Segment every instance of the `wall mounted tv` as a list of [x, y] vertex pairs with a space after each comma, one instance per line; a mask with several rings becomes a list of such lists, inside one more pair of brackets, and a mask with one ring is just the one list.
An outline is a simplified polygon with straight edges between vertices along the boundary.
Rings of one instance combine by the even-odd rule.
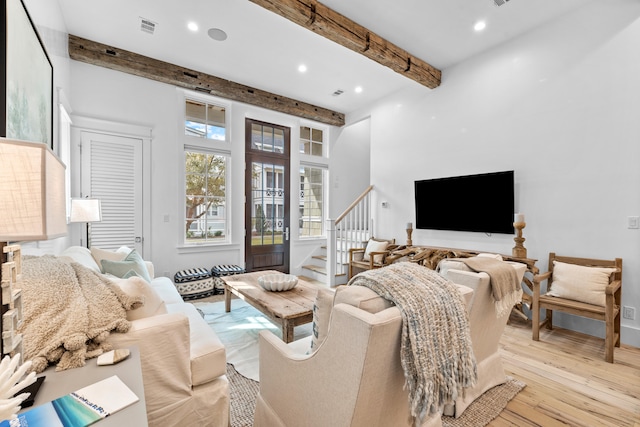
[[514, 234], [514, 171], [503, 171], [490, 173], [440, 178], [415, 181], [416, 229], [422, 229], [465, 231], [506, 234]]

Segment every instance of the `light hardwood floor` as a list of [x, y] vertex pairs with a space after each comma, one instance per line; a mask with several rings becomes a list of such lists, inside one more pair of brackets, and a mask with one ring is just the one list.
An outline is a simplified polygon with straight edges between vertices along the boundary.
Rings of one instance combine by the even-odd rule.
[[[600, 426], [631, 427], [640, 427], [640, 349], [626, 346], [614, 349], [615, 364], [604, 362], [604, 340], [564, 329], [556, 328], [551, 331], [542, 328], [539, 343], [531, 339], [531, 323], [513, 315], [507, 325], [500, 344], [506, 374], [525, 382], [526, 386], [489, 425], [494, 427], [511, 426], [523, 427], [532, 426], [554, 427], [565, 426], [596, 427]], [[199, 301], [221, 301], [225, 297], [216, 295]]]
[[500, 343], [506, 373], [528, 384], [489, 426], [583, 426], [587, 427], [606, 426], [640, 426], [640, 349], [626, 346], [614, 349], [615, 364], [604, 362], [604, 340], [564, 329], [541, 330], [539, 343], [531, 339], [531, 323], [512, 316]]

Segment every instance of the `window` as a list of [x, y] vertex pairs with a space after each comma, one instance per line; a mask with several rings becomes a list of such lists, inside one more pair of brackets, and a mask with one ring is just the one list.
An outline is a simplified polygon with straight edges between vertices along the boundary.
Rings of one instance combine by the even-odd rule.
[[324, 134], [323, 130], [312, 128], [308, 126], [302, 126], [300, 129], [300, 153], [323, 157], [323, 146]]
[[227, 227], [226, 207], [227, 185], [227, 157], [219, 154], [189, 150], [185, 150], [185, 205], [186, 209], [185, 220], [185, 243], [192, 244], [213, 243], [226, 241]]
[[181, 241], [186, 245], [197, 245], [223, 243], [228, 243], [230, 226], [229, 198], [230, 194], [228, 177], [230, 161], [229, 134], [228, 122], [230, 114], [230, 104], [208, 97], [185, 93], [180, 98], [184, 111], [183, 123], [185, 135], [180, 138], [184, 148], [184, 179], [183, 208], [184, 216], [180, 226]]
[[318, 237], [324, 235], [324, 197], [326, 174], [326, 169], [308, 166], [302, 166], [300, 169], [300, 185], [301, 187], [299, 207], [300, 211], [299, 226], [299, 233], [300, 237]]
[[223, 141], [226, 140], [226, 108], [224, 107], [190, 99], [186, 99], [185, 112], [185, 135], [199, 138], [219, 140]]

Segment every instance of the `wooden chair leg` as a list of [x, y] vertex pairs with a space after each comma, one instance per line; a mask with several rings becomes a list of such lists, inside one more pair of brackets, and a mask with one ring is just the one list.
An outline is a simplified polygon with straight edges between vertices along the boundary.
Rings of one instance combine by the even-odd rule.
[[545, 325], [547, 329], [552, 330], [553, 328], [553, 321], [552, 323], [553, 311], [550, 309], [546, 309], [546, 317], [545, 321], [546, 325]]
[[540, 316], [540, 310], [538, 301], [534, 298], [532, 305], [532, 339], [535, 341], [539, 341]]
[[614, 353], [615, 339], [615, 323], [616, 319], [614, 318], [613, 309], [610, 307], [606, 307], [605, 316], [605, 360], [610, 363], [614, 363]]

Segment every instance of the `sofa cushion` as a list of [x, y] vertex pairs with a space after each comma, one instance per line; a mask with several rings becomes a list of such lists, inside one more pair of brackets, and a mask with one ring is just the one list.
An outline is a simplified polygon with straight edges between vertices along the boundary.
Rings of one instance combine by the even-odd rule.
[[79, 246], [71, 246], [63, 251], [59, 256], [67, 257], [73, 261], [78, 263], [99, 273], [102, 271], [99, 265], [95, 260], [92, 255], [90, 250], [86, 248]]
[[190, 329], [190, 355], [192, 382], [193, 386], [197, 386], [209, 382], [226, 373], [226, 356], [225, 347], [215, 333], [192, 304], [183, 302], [174, 304], [166, 304], [168, 313], [183, 313], [188, 317]]
[[168, 278], [163, 276], [159, 276], [161, 277], [154, 278], [151, 283], [152, 288], [159, 294], [163, 301], [167, 304], [182, 303], [184, 302], [181, 296], [178, 292], [173, 282]]
[[167, 313], [166, 305], [160, 296], [148, 282], [137, 276], [133, 276], [128, 278], [118, 278], [114, 276], [110, 278], [121, 290], [131, 297], [143, 297], [143, 306], [129, 310], [126, 313], [128, 321]]
[[565, 298], [600, 306], [605, 306], [605, 289], [608, 285], [611, 274], [618, 270], [614, 268], [596, 267], [590, 267], [560, 262], [553, 260], [553, 274], [551, 288], [547, 295]]
[[134, 248], [122, 261], [115, 261], [107, 259], [102, 259], [101, 262], [103, 273], [107, 273], [121, 278], [126, 276], [131, 276], [131, 271], [150, 283], [151, 282], [151, 278], [148, 272], [145, 262]]

